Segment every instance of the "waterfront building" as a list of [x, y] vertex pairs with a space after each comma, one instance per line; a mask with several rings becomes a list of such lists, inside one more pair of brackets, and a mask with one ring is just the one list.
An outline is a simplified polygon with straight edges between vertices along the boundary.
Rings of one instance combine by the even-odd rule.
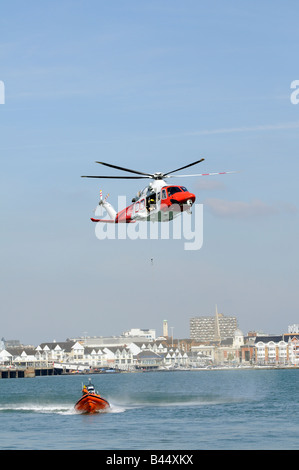
[[11, 365], [13, 358], [12, 354], [7, 351], [8, 350], [2, 349], [0, 352], [0, 365], [3, 366], [7, 366]]
[[0, 364], [1, 368], [9, 368], [13, 367], [24, 368], [34, 367], [35, 368], [45, 367], [49, 364], [41, 358], [35, 354], [35, 350], [31, 347], [26, 347], [22, 348], [16, 347], [4, 349], [0, 352]]
[[219, 343], [224, 339], [234, 336], [234, 333], [237, 329], [237, 321], [236, 317], [230, 316], [226, 316], [218, 313], [217, 306], [216, 308], [215, 316], [204, 316], [194, 317], [190, 319], [190, 338], [199, 342], [210, 342], [214, 341]]
[[119, 336], [109, 336], [105, 337], [99, 336], [86, 336], [73, 338], [69, 341], [78, 342], [86, 347], [100, 348], [109, 347], [125, 347], [132, 343], [144, 341], [155, 341], [155, 330], [148, 330], [132, 329]]
[[247, 337], [244, 337], [244, 343], [245, 344], [241, 345], [239, 355], [240, 353], [240, 362], [243, 363], [247, 364], [247, 365], [256, 363], [255, 362], [256, 354], [255, 340], [255, 336], [253, 334], [249, 333]]
[[62, 343], [43, 343], [36, 348], [36, 355], [37, 355], [46, 362], [54, 364], [56, 368], [68, 370], [85, 370], [107, 368], [129, 369], [132, 368], [134, 361], [134, 353], [130, 348], [126, 347], [111, 346], [100, 348], [86, 346], [78, 341], [69, 341]]
[[102, 352], [106, 355], [107, 361], [107, 366], [109, 366], [122, 370], [129, 370], [133, 367], [134, 363], [134, 355], [132, 351], [128, 348], [105, 348]]
[[58, 342], [40, 343], [35, 350], [35, 355], [41, 360], [45, 361], [49, 363], [62, 363], [63, 361], [67, 361], [72, 351], [72, 347], [75, 343], [71, 341], [66, 341], [64, 342]]
[[206, 366], [213, 364], [215, 360], [215, 352], [216, 346], [214, 345], [208, 345], [200, 344], [202, 345], [191, 346], [191, 354], [189, 355], [191, 362], [191, 366], [193, 367]]
[[274, 336], [264, 336], [262, 337], [258, 336], [255, 338], [256, 358], [256, 364], [261, 365], [281, 365], [289, 363], [288, 343], [283, 340], [283, 335], [276, 335]]
[[243, 333], [238, 328], [234, 333], [232, 337], [229, 337], [221, 341], [221, 343], [216, 347], [215, 351], [215, 355], [214, 362], [219, 365], [223, 364], [226, 365], [237, 365], [241, 363], [240, 350], [241, 347], [244, 343], [244, 338]]
[[122, 334], [125, 338], [143, 338], [148, 340], [149, 341], [154, 341], [156, 338], [156, 331], [153, 329], [142, 329], [134, 328], [127, 331]]
[[292, 324], [294, 325], [289, 325], [288, 328], [288, 333], [291, 334], [299, 334], [299, 324]]
[[268, 366], [290, 366], [299, 367], [299, 335], [297, 325], [292, 325], [288, 328], [288, 332], [281, 335], [266, 335], [262, 333], [251, 332], [246, 336], [236, 327], [237, 321], [235, 317], [226, 317], [218, 312], [216, 307], [215, 317], [197, 317], [201, 326], [200, 335], [192, 335], [197, 338], [183, 339], [176, 339], [167, 335], [167, 320], [163, 322], [163, 336], [154, 340], [156, 330], [149, 330], [131, 329], [120, 336], [106, 337], [87, 337], [59, 342], [40, 343], [37, 347], [29, 346], [22, 346], [19, 341], [12, 342], [13, 347], [6, 347], [4, 341], [0, 350], [0, 364], [2, 371], [15, 368], [53, 369], [56, 373], [73, 371], [92, 372], [110, 368], [127, 371], [138, 369], [155, 369], [200, 368], [210, 366], [245, 366], [249, 365]]
[[290, 365], [291, 364], [295, 366], [299, 366], [299, 338], [297, 337], [298, 335], [291, 337], [290, 339], [289, 337], [288, 344], [288, 351]]
[[149, 350], [142, 350], [136, 357], [136, 368], [139, 369], [156, 369], [160, 367], [163, 363], [163, 357], [153, 351]]

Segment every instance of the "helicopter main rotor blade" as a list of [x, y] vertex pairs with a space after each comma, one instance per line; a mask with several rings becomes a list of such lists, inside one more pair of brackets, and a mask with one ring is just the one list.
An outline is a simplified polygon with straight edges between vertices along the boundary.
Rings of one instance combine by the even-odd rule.
[[99, 161], [95, 162], [112, 168], [113, 168], [137, 174], [144, 175], [151, 177], [152, 176], [151, 174], [138, 171], [133, 170], [126, 168], [118, 166], [103, 162], [97, 162]]
[[150, 176], [90, 176], [84, 175], [80, 177], [93, 178], [97, 178], [114, 179], [147, 179], [152, 177]]
[[202, 159], [179, 168], [163, 174], [165, 176], [180, 170], [190, 167], [203, 161], [204, 161], [204, 158], [202, 158]]
[[166, 176], [167, 178], [188, 177], [192, 177], [207, 176], [216, 175], [225, 174], [236, 173], [236, 171], [227, 171], [225, 172], [217, 172], [209, 173], [195, 174], [181, 175], [183, 174], [176, 175], [172, 175]]

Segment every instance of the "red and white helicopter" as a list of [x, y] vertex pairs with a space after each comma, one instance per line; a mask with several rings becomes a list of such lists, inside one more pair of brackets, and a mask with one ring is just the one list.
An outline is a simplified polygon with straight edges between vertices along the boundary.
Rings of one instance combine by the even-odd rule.
[[91, 218], [92, 222], [115, 223], [132, 223], [138, 221], [157, 221], [161, 222], [171, 220], [184, 211], [190, 212], [191, 208], [195, 201], [195, 195], [189, 192], [184, 186], [172, 185], [168, 184], [165, 179], [180, 177], [194, 177], [233, 173], [234, 171], [214, 173], [209, 173], [182, 175], [171, 175], [174, 173], [202, 162], [204, 157], [197, 161], [166, 173], [157, 172], [153, 174], [137, 171], [103, 162], [95, 162], [102, 165], [124, 171], [132, 173], [139, 176], [81, 176], [86, 178], [117, 179], [151, 179], [152, 181], [132, 199], [132, 204], [118, 212], [107, 201], [107, 197], [103, 199], [101, 190], [99, 205], [107, 211], [110, 219]]

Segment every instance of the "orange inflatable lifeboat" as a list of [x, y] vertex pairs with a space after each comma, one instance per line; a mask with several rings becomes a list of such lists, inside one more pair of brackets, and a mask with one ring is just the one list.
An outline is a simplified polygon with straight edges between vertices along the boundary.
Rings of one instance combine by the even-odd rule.
[[110, 407], [109, 402], [103, 398], [97, 393], [95, 391], [94, 387], [91, 383], [90, 378], [88, 386], [84, 385], [82, 391], [82, 396], [75, 405], [75, 410], [81, 413], [96, 413], [104, 410]]

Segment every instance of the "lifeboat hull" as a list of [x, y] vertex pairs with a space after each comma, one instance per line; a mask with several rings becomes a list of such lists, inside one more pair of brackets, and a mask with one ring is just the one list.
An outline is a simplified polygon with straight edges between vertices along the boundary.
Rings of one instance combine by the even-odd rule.
[[109, 403], [104, 399], [98, 395], [94, 394], [87, 393], [80, 398], [75, 405], [75, 409], [77, 412], [84, 413], [96, 413], [104, 410], [110, 407]]

